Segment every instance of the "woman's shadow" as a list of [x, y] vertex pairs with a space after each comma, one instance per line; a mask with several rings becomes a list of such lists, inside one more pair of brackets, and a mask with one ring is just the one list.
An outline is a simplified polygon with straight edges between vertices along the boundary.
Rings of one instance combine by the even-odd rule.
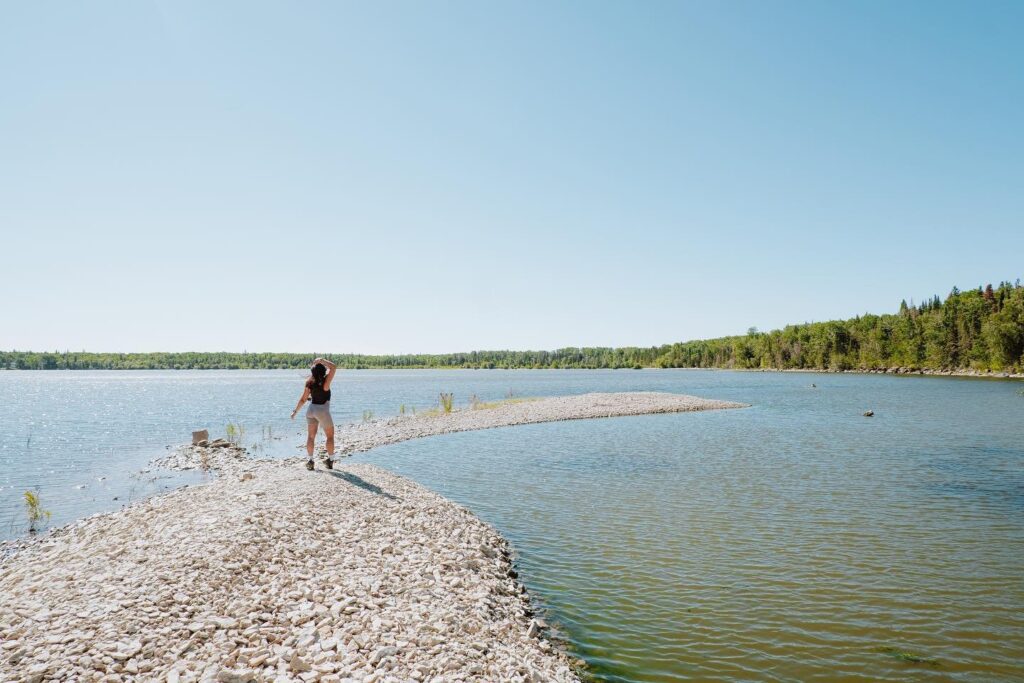
[[326, 474], [342, 479], [351, 484], [369, 492], [376, 494], [391, 500], [400, 500], [399, 498], [385, 491], [378, 486], [366, 481], [353, 473], [334, 470], [325, 470]]

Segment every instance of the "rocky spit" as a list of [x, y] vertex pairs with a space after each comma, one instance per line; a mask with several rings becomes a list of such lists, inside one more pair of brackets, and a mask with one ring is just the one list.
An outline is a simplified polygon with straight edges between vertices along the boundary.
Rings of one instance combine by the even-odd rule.
[[[620, 392], [616, 393], [598, 393], [531, 399], [513, 399], [490, 404], [478, 409], [466, 408], [446, 413], [429, 413], [411, 414], [341, 426], [336, 429], [336, 455], [343, 456], [366, 451], [381, 446], [433, 435], [545, 422], [664, 413], [670, 413], [748, 407], [744, 404], [661, 392]], [[207, 468], [236, 471], [245, 469], [253, 464], [240, 449], [229, 447], [185, 447], [155, 461], [154, 466], [165, 469]]]
[[[577, 663], [552, 643], [542, 621], [534, 618], [528, 598], [513, 569], [508, 545], [497, 532], [465, 509], [411, 481], [371, 465], [350, 463], [308, 473], [297, 460], [257, 460], [236, 447], [183, 448], [165, 464], [182, 467], [199, 460], [221, 473], [210, 483], [178, 490], [79, 521], [25, 544], [0, 561], [0, 681], [47, 681], [299, 681], [385, 683], [411, 681], [578, 681]], [[347, 453], [424, 435], [541, 421], [734, 407], [739, 405], [666, 394], [594, 394], [500, 404], [492, 408], [380, 421], [338, 431]]]

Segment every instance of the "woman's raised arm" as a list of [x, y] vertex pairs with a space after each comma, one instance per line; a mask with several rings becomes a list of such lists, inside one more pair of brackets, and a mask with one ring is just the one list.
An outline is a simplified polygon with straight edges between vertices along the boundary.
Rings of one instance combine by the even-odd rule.
[[323, 384], [325, 391], [330, 389], [331, 382], [336, 373], [337, 365], [331, 361], [323, 358], [317, 358], [313, 364], [321, 363], [328, 369], [328, 373]]

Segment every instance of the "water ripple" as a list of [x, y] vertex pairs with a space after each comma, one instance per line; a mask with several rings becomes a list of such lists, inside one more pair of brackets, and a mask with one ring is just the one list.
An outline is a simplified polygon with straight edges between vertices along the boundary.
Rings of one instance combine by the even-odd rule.
[[[875, 381], [873, 377], [817, 378], [819, 401], [788, 376], [776, 375], [740, 399], [759, 404], [753, 410], [544, 425], [461, 435], [391, 446], [364, 457], [414, 478], [466, 504], [509, 536], [518, 550], [522, 577], [543, 601], [600, 681], [867, 681], [1024, 679], [1024, 521], [1020, 494], [1024, 481], [1024, 402], [1011, 402], [1005, 385], [993, 383]], [[874, 422], [860, 417], [860, 406], [876, 406]]]

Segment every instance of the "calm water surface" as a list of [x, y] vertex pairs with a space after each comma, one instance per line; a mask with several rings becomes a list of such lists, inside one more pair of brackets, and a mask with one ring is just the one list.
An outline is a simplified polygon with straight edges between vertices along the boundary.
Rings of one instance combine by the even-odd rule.
[[[666, 390], [753, 403], [751, 409], [545, 424], [442, 436], [390, 446], [356, 457], [403, 473], [466, 505], [505, 534], [516, 547], [522, 577], [599, 679], [609, 681], [1024, 680], [1024, 400], [1022, 383], [932, 378], [678, 371], [414, 371], [342, 373], [332, 407], [337, 420], [358, 420], [365, 409], [379, 416], [397, 413], [399, 405], [429, 406], [441, 389], [492, 400], [506, 394], [547, 395], [601, 390]], [[293, 455], [303, 436], [287, 418], [302, 383], [297, 372], [59, 373], [0, 373], [0, 511], [16, 532], [22, 490], [36, 486], [58, 521], [117, 507], [124, 498], [182, 482], [127, 476], [198, 426], [222, 433], [228, 420], [245, 424], [249, 444], [271, 455]], [[893, 655], [898, 650], [928, 661], [910, 662]]]

